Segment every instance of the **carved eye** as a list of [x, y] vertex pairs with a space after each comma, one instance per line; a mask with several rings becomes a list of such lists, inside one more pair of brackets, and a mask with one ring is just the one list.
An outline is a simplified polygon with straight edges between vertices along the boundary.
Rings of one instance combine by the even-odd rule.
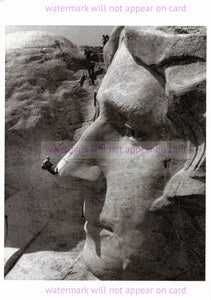
[[133, 139], [136, 135], [136, 131], [133, 129], [127, 124], [125, 124], [125, 128], [126, 130], [125, 135], [129, 137], [133, 137]]

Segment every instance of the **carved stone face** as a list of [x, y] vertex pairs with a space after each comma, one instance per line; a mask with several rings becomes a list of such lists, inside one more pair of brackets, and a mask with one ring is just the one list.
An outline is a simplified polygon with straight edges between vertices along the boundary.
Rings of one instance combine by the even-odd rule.
[[[168, 195], [172, 190], [166, 192], [166, 187], [172, 178], [180, 178], [180, 173], [188, 174], [183, 167], [192, 161], [192, 151], [195, 145], [187, 135], [178, 133], [177, 127], [168, 116], [171, 97], [167, 96], [167, 87], [166, 71], [169, 67], [171, 58], [175, 55], [171, 51], [171, 43], [181, 40], [180, 36], [153, 29], [144, 31], [138, 28], [126, 29], [118, 28], [105, 47], [105, 57], [110, 64], [97, 95], [100, 108], [100, 116], [88, 129], [81, 138], [76, 146], [80, 148], [87, 147], [90, 151], [81, 153], [67, 154], [58, 164], [59, 175], [58, 180], [71, 180], [69, 176], [74, 176], [96, 182], [98, 186], [100, 179], [106, 178], [106, 192], [104, 197], [85, 203], [85, 222], [86, 242], [83, 253], [84, 260], [91, 271], [101, 279], [165, 280], [179, 278], [190, 269], [190, 259], [184, 241], [183, 245], [176, 227], [184, 227], [183, 212], [178, 206], [169, 202]], [[146, 37], [150, 38], [154, 33], [156, 44], [149, 43]], [[153, 47], [157, 48], [157, 61], [153, 61]], [[91, 148], [100, 149], [93, 154]], [[146, 39], [146, 46], [142, 48], [144, 39]], [[166, 47], [163, 46], [165, 39]], [[187, 65], [193, 62], [188, 61]]]

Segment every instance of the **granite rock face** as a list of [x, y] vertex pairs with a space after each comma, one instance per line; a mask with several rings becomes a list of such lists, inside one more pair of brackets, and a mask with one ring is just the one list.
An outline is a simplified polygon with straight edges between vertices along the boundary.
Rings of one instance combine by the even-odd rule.
[[86, 240], [82, 256], [92, 273], [100, 279], [113, 280], [204, 280], [205, 268], [205, 142], [206, 74], [206, 31], [204, 27], [117, 27], [104, 48], [104, 56], [107, 72], [98, 91], [97, 98], [100, 105], [100, 116], [85, 132], [75, 146], [100, 149], [94, 153], [82, 153], [66, 154], [57, 166], [59, 172], [57, 180], [61, 184], [73, 177], [99, 182], [106, 178], [106, 195], [95, 201], [86, 198], [85, 209], [86, 226], [85, 224]]
[[[64, 155], [60, 148], [72, 146], [93, 118], [95, 111], [93, 104], [93, 88], [86, 79], [81, 88], [80, 80], [83, 75], [87, 75], [87, 63], [83, 54], [78, 48], [65, 38], [53, 36], [43, 32], [22, 32], [7, 35], [6, 40], [6, 161], [5, 167], [6, 171], [6, 200], [5, 209], [6, 219], [5, 254], [7, 279], [60, 279], [66, 275], [83, 246], [84, 234], [83, 228], [82, 205], [86, 197], [96, 198], [88, 183], [81, 189], [81, 182], [73, 178], [68, 183], [67, 187], [60, 187], [54, 183], [52, 176], [41, 169], [41, 165], [47, 154], [51, 156], [53, 164]], [[74, 277], [79, 279], [81, 275], [79, 271]], [[17, 256], [20, 260], [15, 264]]]

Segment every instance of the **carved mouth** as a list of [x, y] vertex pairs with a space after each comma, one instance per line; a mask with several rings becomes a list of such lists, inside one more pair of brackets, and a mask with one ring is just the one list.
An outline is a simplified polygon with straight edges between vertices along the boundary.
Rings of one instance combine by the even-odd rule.
[[99, 235], [101, 236], [99, 237], [105, 237], [112, 238], [114, 235], [113, 231], [105, 229], [102, 229], [102, 230]]
[[105, 224], [102, 225], [103, 230], [107, 231], [111, 233], [113, 233], [113, 229], [109, 226]]
[[[102, 233], [106, 233], [106, 235], [111, 234], [113, 234], [113, 230], [110, 226], [102, 224], [103, 225], [99, 224], [95, 225], [96, 224], [90, 224], [89, 222], [89, 227], [91, 227], [95, 229], [96, 230], [100, 231], [100, 236], [102, 236]], [[88, 228], [88, 221], [86, 221], [84, 225], [84, 231], [87, 233], [91, 232], [90, 231]]]

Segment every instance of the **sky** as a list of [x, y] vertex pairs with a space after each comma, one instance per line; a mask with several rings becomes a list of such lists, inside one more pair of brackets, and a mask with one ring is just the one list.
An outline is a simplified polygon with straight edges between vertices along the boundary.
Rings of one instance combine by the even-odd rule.
[[28, 26], [22, 25], [20, 26], [6, 26], [6, 33], [11, 33], [19, 31], [34, 31], [32, 30], [44, 31], [55, 34], [56, 35], [62, 36], [68, 39], [75, 44], [80, 45], [98, 46], [102, 46], [102, 35], [106, 34], [110, 35], [112, 30], [115, 26], [44, 26], [46, 25], [40, 26], [41, 25], [35, 26]]

